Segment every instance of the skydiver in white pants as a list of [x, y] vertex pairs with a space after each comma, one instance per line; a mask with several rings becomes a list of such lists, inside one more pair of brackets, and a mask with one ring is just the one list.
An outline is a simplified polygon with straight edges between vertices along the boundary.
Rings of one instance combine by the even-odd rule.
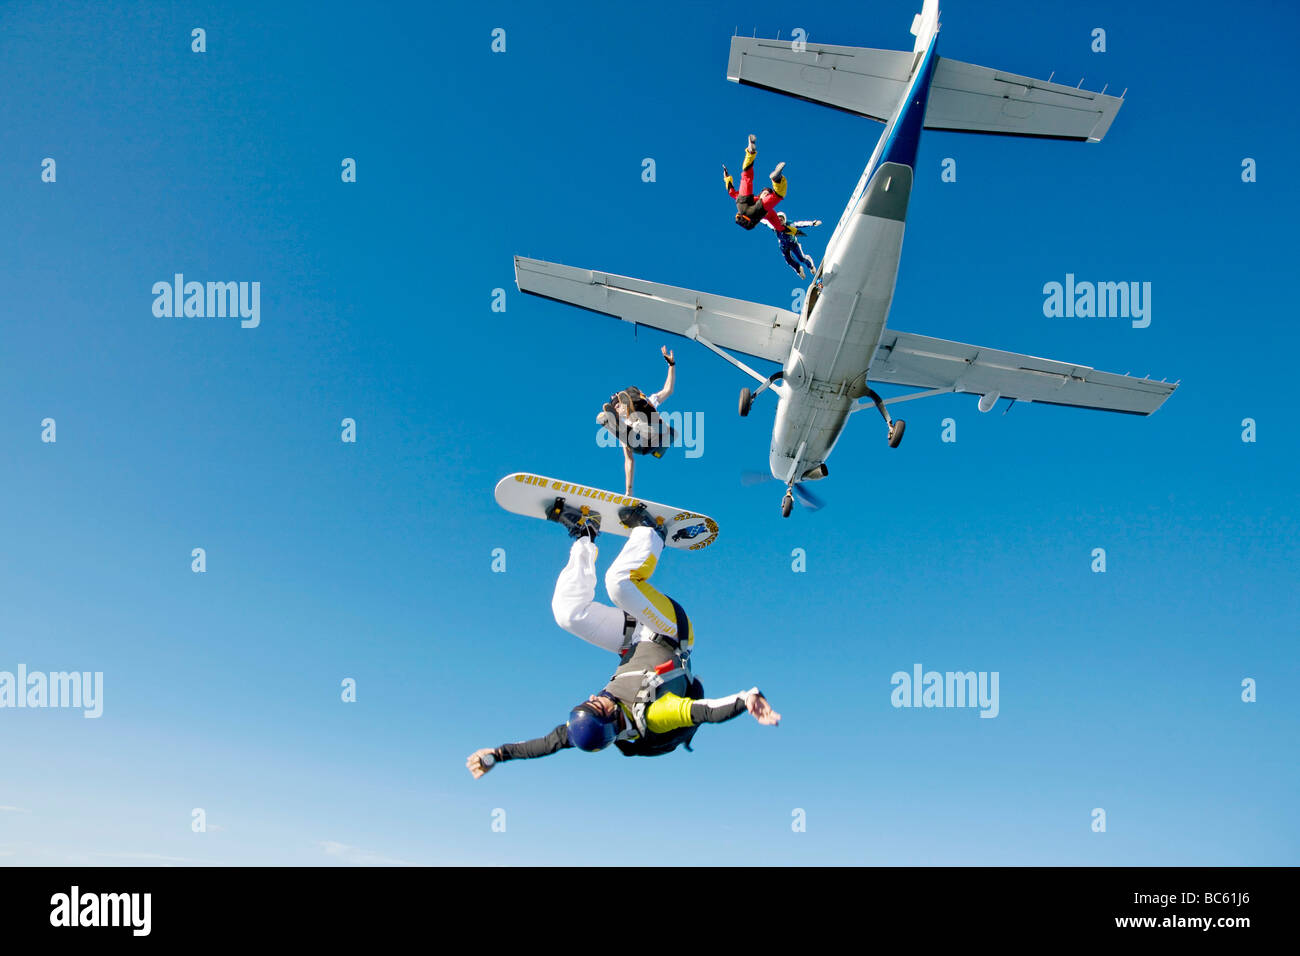
[[571, 747], [593, 753], [615, 743], [624, 756], [660, 756], [688, 744], [703, 723], [721, 723], [747, 712], [763, 725], [778, 725], [780, 718], [757, 687], [718, 699], [707, 699], [689, 664], [695, 633], [681, 605], [648, 584], [664, 545], [663, 520], [653, 518], [642, 503], [619, 511], [624, 525], [631, 528], [628, 540], [605, 575], [606, 591], [616, 607], [595, 602], [598, 515], [581, 512], [557, 498], [547, 517], [564, 525], [575, 539], [567, 563], [557, 581], [551, 605], [557, 624], [577, 637], [620, 656], [620, 665], [604, 688], [570, 710], [569, 719], [543, 737], [476, 751], [467, 758], [467, 769], [478, 779], [500, 762], [545, 756]]

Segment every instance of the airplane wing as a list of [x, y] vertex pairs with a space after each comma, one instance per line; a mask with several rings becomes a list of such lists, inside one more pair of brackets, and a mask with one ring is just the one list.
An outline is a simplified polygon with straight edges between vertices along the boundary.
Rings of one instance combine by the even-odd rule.
[[682, 288], [515, 256], [515, 269], [518, 288], [523, 292], [573, 305], [587, 310], [694, 339], [701, 337], [720, 347], [781, 364], [788, 358], [799, 315], [784, 309]]
[[945, 388], [983, 396], [994, 394], [1015, 400], [1150, 415], [1176, 388], [1178, 384], [1098, 371], [1092, 368], [885, 329], [868, 374], [869, 381], [930, 389]]

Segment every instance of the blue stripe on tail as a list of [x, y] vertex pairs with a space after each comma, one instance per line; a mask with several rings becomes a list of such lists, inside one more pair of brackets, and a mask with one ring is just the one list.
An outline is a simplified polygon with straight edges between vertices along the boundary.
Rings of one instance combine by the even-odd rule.
[[914, 168], [926, 111], [931, 82], [938, 57], [936, 52], [938, 36], [935, 34], [926, 52], [917, 77], [909, 92], [910, 99], [890, 131], [880, 163], [890, 162], [905, 165]]

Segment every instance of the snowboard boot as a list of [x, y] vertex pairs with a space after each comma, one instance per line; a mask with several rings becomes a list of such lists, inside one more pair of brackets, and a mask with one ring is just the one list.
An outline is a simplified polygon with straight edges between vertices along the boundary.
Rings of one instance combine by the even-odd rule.
[[634, 505], [621, 507], [617, 513], [623, 525], [628, 528], [643, 527], [649, 527], [660, 537], [661, 541], [666, 541], [666, 530], [663, 519], [651, 515], [643, 502], [638, 502]]
[[601, 518], [599, 514], [591, 512], [588, 507], [575, 508], [567, 504], [563, 497], [557, 497], [546, 513], [547, 520], [554, 521], [564, 526], [568, 531], [570, 537], [576, 540], [586, 537], [594, 542], [599, 532]]

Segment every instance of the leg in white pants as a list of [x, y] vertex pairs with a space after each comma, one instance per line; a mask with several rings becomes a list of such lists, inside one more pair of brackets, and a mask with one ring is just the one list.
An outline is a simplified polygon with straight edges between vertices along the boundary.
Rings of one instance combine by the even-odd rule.
[[[657, 533], [645, 526], [632, 529], [627, 543], [606, 573], [606, 589], [611, 600], [618, 606], [652, 631], [680, 640], [677, 616], [671, 601], [648, 583], [664, 546]], [[693, 631], [688, 625], [685, 646], [693, 645]]]
[[617, 654], [622, 647], [625, 619], [622, 611], [594, 601], [596, 579], [595, 566], [597, 548], [588, 537], [573, 542], [568, 562], [558, 578], [552, 602], [553, 614], [558, 625], [581, 639]]

